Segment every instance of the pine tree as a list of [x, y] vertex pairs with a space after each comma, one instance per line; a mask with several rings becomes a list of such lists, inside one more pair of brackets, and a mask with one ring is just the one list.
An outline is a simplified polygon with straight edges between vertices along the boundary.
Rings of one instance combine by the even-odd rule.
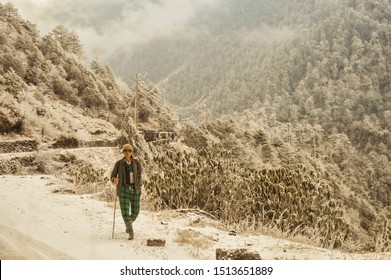
[[84, 52], [83, 47], [81, 43], [78, 35], [75, 31], [71, 30], [66, 27], [62, 25], [57, 25], [52, 31], [49, 35], [50, 36], [58, 41], [64, 50], [68, 52], [72, 53], [78, 57], [79, 58], [83, 58]]

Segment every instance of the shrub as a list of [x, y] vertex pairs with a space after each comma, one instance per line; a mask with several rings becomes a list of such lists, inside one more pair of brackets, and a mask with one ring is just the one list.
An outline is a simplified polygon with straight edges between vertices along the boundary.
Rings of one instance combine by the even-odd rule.
[[76, 189], [76, 193], [81, 194], [86, 194], [102, 192], [106, 189], [106, 184], [108, 180], [107, 176], [105, 176], [105, 169], [99, 169], [94, 167], [89, 163], [82, 161], [78, 162], [74, 162], [67, 171], [67, 177], [66, 179], [70, 182], [75, 185]]
[[156, 156], [154, 160], [159, 166], [161, 173], [154, 173], [146, 184], [146, 189], [150, 195], [156, 199], [156, 209], [199, 208], [213, 215], [228, 224], [234, 225], [245, 222], [257, 230], [265, 227], [278, 229], [288, 235], [295, 235], [300, 234], [315, 239], [323, 246], [335, 248], [342, 245], [346, 240], [352, 240], [351, 229], [342, 217], [343, 213], [341, 204], [334, 196], [332, 188], [324, 181], [299, 166], [291, 169], [273, 169], [253, 170], [240, 165], [238, 161], [227, 157], [228, 151], [211, 148], [202, 148], [197, 154], [166, 152], [166, 154]]

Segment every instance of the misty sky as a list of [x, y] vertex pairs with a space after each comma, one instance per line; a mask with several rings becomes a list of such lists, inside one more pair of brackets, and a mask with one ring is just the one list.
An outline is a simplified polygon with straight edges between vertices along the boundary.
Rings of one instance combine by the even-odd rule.
[[36, 24], [42, 35], [48, 34], [56, 25], [62, 24], [77, 32], [86, 51], [86, 55], [90, 59], [96, 56], [103, 58], [111, 54], [119, 47], [126, 46], [130, 48], [135, 44], [144, 43], [156, 38], [186, 32], [190, 21], [200, 10], [210, 8], [218, 4], [221, 0], [86, 0], [82, 1], [76, 0], [9, 0], [1, 2], [10, 2], [15, 5], [22, 17]]

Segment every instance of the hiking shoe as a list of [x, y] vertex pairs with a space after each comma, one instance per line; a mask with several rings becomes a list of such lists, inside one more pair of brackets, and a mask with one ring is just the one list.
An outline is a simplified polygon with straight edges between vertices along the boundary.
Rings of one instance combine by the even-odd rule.
[[126, 233], [128, 233], [128, 240], [133, 240], [134, 238], [134, 233], [132, 225], [132, 223], [133, 222], [129, 221], [125, 223], [126, 225]]

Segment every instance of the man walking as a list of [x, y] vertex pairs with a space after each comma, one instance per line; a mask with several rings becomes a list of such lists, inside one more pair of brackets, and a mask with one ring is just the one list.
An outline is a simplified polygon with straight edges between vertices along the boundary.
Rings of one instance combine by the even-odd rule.
[[129, 144], [125, 144], [122, 149], [124, 157], [115, 163], [111, 176], [111, 180], [116, 186], [116, 193], [119, 198], [121, 213], [123, 219], [126, 227], [126, 231], [129, 235], [127, 239], [132, 240], [134, 239], [133, 223], [136, 219], [140, 211], [141, 183], [142, 168], [139, 160], [133, 157], [133, 147]]

